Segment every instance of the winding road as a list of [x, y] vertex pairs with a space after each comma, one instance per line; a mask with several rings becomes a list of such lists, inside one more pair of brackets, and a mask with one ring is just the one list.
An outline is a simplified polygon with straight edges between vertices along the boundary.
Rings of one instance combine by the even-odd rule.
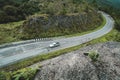
[[[12, 64], [16, 62], [24, 59], [27, 58], [42, 54], [45, 54], [49, 52], [56, 51], [62, 49], [63, 49], [74, 46], [79, 45], [81, 44], [97, 38], [102, 36], [106, 34], [112, 30], [114, 26], [114, 22], [113, 18], [109, 15], [103, 12], [101, 12], [105, 18], [106, 19], [106, 23], [103, 28], [94, 32], [80, 36], [70, 37], [66, 38], [62, 37], [61, 38], [57, 38], [47, 41], [42, 41], [29, 43], [13, 46], [11, 46], [3, 48], [0, 49], [0, 67], [2, 67], [6, 66], [10, 64]], [[50, 44], [54, 42], [60, 42], [60, 46], [58, 47], [52, 48], [48, 48], [49, 44]]]

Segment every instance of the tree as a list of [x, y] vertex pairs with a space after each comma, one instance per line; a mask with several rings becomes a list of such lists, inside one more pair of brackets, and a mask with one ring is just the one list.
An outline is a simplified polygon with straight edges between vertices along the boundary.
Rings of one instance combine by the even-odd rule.
[[0, 23], [4, 23], [8, 21], [5, 20], [7, 20], [7, 16], [5, 12], [1, 10], [0, 11]]
[[60, 11], [60, 15], [65, 15], [67, 12], [66, 8], [62, 7], [64, 8]]
[[37, 3], [36, 3], [33, 1], [29, 2], [26, 2], [21, 5], [19, 6], [21, 7], [19, 7], [22, 12], [28, 15], [31, 14], [35, 13], [35, 12], [39, 11], [39, 9]]
[[3, 8], [3, 9], [6, 13], [7, 14], [12, 16], [17, 15], [17, 13], [18, 9], [14, 6], [10, 5], [5, 5]]
[[93, 0], [92, 3], [92, 5], [98, 9], [98, 5], [96, 0]]

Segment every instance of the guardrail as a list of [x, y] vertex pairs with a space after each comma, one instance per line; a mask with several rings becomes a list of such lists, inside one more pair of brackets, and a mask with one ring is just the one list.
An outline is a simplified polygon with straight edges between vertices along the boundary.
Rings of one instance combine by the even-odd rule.
[[25, 44], [37, 42], [42, 41], [49, 41], [54, 39], [52, 38], [39, 38], [30, 40], [23, 41], [15, 42], [3, 44], [4, 45], [0, 45], [0, 49], [8, 47], [16, 46]]

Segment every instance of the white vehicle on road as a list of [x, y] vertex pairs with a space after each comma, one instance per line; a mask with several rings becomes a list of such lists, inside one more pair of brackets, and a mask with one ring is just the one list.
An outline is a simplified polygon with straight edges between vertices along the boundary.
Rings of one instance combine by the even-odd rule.
[[[106, 23], [103, 28], [100, 29], [96, 31], [83, 35], [79, 36], [69, 37], [53, 38], [52, 40], [48, 41], [36, 41], [32, 40], [32, 43], [31, 40], [30, 41], [31, 43], [27, 42], [28, 43], [24, 42], [24, 44], [21, 44], [17, 42], [17, 44], [16, 43], [16, 42], [14, 43], [17, 45], [11, 46], [9, 46], [4, 48], [0, 48], [0, 68], [4, 66], [8, 66], [6, 65], [11, 64], [24, 59], [27, 58], [31, 57], [48, 53], [55, 51], [60, 50], [71, 47], [79, 45], [89, 41], [100, 37], [106, 34], [112, 30], [114, 26], [114, 20], [108, 16], [107, 15], [109, 14], [103, 13], [102, 14], [105, 18], [106, 19]], [[19, 52], [20, 50], [20, 54], [15, 54]], [[31, 49], [32, 47], [32, 51]]]
[[60, 46], [60, 43], [59, 42], [55, 42], [51, 44], [50, 43], [49, 47], [52, 48]]

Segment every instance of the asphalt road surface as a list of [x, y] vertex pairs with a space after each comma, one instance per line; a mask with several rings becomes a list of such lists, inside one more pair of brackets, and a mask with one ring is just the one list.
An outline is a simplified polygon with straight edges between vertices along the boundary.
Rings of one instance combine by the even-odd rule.
[[[13, 46], [7, 47], [0, 49], [0, 67], [2, 67], [6, 66], [10, 64], [12, 64], [16, 62], [24, 59], [27, 58], [42, 54], [45, 54], [49, 52], [56, 51], [62, 49], [63, 49], [74, 46], [79, 45], [81, 44], [97, 38], [102, 36], [106, 34], [112, 30], [114, 26], [114, 22], [113, 18], [109, 15], [105, 13], [101, 12], [105, 18], [106, 19], [106, 23], [104, 27], [101, 29], [91, 33], [80, 36], [70, 37], [66, 38], [62, 37], [61, 38], [57, 38], [47, 41], [42, 41], [30, 43], [24, 44]], [[53, 43], [54, 42], [60, 42], [60, 46], [53, 48], [48, 48], [49, 44]]]

